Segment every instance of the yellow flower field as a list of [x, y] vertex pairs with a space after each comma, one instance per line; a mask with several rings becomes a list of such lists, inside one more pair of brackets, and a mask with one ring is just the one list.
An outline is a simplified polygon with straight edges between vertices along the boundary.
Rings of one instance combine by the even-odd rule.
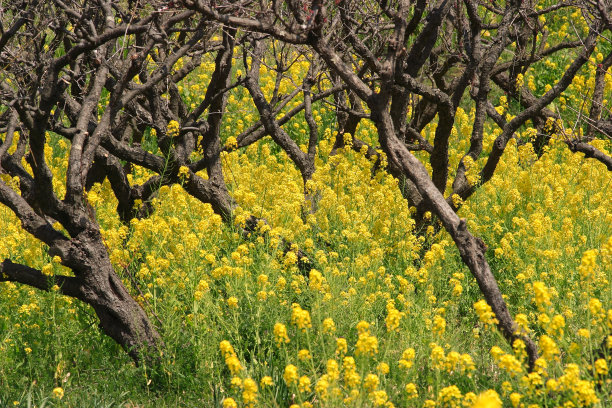
[[[186, 162], [175, 166], [178, 183], [159, 183], [150, 215], [123, 223], [118, 214], [118, 202], [108, 179], [82, 193], [98, 225], [115, 272], [162, 336], [160, 366], [136, 365], [118, 344], [102, 333], [94, 308], [62, 294], [57, 279], [75, 274], [47, 246], [26, 232], [12, 210], [0, 204], [0, 258], [41, 270], [52, 290], [45, 292], [11, 282], [0, 282], [0, 407], [284, 407], [563, 408], [612, 407], [612, 173], [600, 162], [569, 150], [565, 138], [582, 134], [577, 112], [593, 87], [595, 75], [610, 45], [600, 45], [553, 107], [562, 119], [549, 121], [551, 141], [536, 152], [537, 125], [529, 121], [510, 139], [491, 179], [483, 183], [481, 173], [501, 129], [488, 121], [484, 127], [483, 152], [477, 160], [466, 155], [477, 110], [470, 99], [457, 109], [449, 142], [446, 194], [452, 194], [454, 174], [463, 159], [467, 184], [478, 188], [464, 201], [457, 193], [449, 197], [471, 232], [486, 243], [486, 257], [516, 324], [538, 345], [539, 357], [530, 370], [526, 343], [517, 338], [511, 345], [497, 327], [499, 320], [442, 224], [429, 210], [420, 218], [402, 194], [398, 179], [390, 174], [374, 122], [363, 118], [353, 134], [344, 134], [344, 146], [334, 150], [337, 119], [332, 97], [312, 103], [312, 115], [319, 127], [312, 177], [306, 181], [294, 162], [269, 135], [243, 148], [237, 136], [261, 118], [248, 91], [240, 86], [230, 89], [220, 130], [222, 176], [236, 205], [229, 222], [186, 191], [191, 177], [210, 178], [205, 169], [194, 172]], [[266, 99], [288, 94], [305, 79], [311, 67], [307, 53], [297, 53], [281, 79], [265, 64], [259, 68], [259, 83]], [[516, 86], [541, 95], [551, 90], [555, 77], [573, 58], [556, 56], [533, 64], [516, 78]], [[43, 152], [53, 177], [52, 188], [58, 198], [64, 199], [71, 141], [49, 130]], [[215, 65], [209, 55], [176, 87], [182, 101], [193, 108], [202, 102]], [[302, 112], [281, 126], [305, 154], [308, 150], [309, 126]], [[582, 16], [568, 13], [560, 16], [548, 41], [560, 41], [572, 30], [587, 30]], [[492, 110], [509, 122], [521, 108], [500, 92]], [[141, 144], [146, 153], [163, 156], [155, 127], [147, 126]], [[131, 186], [144, 184], [155, 173], [132, 163], [127, 178]], [[252, 61], [235, 48], [232, 79], [243, 78]], [[173, 120], [163, 122], [170, 144], [184, 136], [180, 122]], [[304, 102], [302, 91], [274, 115], [277, 120]], [[610, 157], [612, 141], [603, 137], [588, 142]], [[434, 119], [419, 134], [433, 145], [438, 123]], [[612, 69], [607, 69], [604, 91], [606, 107], [612, 99]], [[20, 192], [20, 180], [2, 171], [1, 180], [15, 192]], [[356, 139], [366, 142], [378, 155], [352, 148]], [[199, 141], [191, 156], [193, 163], [206, 157]], [[415, 154], [432, 175], [429, 156], [419, 150]], [[178, 58], [171, 71], [175, 73], [189, 61]], [[308, 268], [301, 268], [299, 253], [306, 253]], [[333, 85], [327, 78], [318, 84], [324, 91]], [[260, 221], [251, 229], [246, 227], [251, 215]], [[24, 157], [22, 167], [32, 175], [31, 165]], [[14, 139], [8, 153], [16, 151], [19, 137]], [[61, 224], [52, 219], [54, 228], [65, 232]], [[134, 210], [147, 204], [135, 199]]]
[[[220, 217], [185, 193], [180, 186], [162, 187], [152, 216], [122, 226], [115, 212], [116, 203], [107, 183], [95, 187], [87, 196], [97, 215], [115, 268], [140, 304], [158, 321], [167, 345], [163, 371], [152, 380], [192, 385], [214, 377], [213, 388], [199, 389], [189, 400], [216, 398], [226, 406], [273, 406], [282, 399], [300, 406], [499, 406], [589, 406], [602, 407], [609, 401], [612, 316], [610, 281], [612, 270], [612, 207], [609, 172], [598, 162], [586, 160], [556, 142], [537, 161], [529, 144], [508, 147], [495, 177], [462, 207], [460, 213], [486, 242], [497, 279], [518, 322], [536, 338], [542, 353], [535, 372], [527, 372], [524, 347], [519, 341], [509, 348], [493, 324], [495, 318], [444, 232], [422, 235], [411, 229], [411, 215], [392, 177], [381, 171], [370, 178], [370, 163], [363, 155], [346, 149], [328, 158], [323, 140], [318, 169], [309, 188], [320, 192], [319, 210], [304, 217], [300, 175], [284, 156], [272, 153], [267, 140], [224, 156], [224, 167], [233, 195], [240, 205], [235, 222], [241, 223], [241, 214], [258, 214], [273, 226], [268, 239], [258, 236], [244, 240], [233, 230], [223, 226]], [[107, 367], [120, 365], [119, 376], [148, 378], [146, 368], [130, 368], [104, 354], [117, 347], [97, 333], [89, 309], [69, 298], [5, 283], [0, 286], [2, 332], [0, 361], [3, 384], [13, 376], [7, 368], [24, 363], [32, 377], [18, 380], [33, 391], [62, 384], [66, 399], [88, 376], [84, 361], [104, 361]], [[0, 256], [24, 261], [52, 276], [67, 271], [45, 253], [44, 247], [20, 229], [11, 211], [2, 207]], [[311, 255], [314, 268], [307, 277], [300, 274], [294, 252], [279, 253], [275, 236], [287, 236]], [[33, 363], [44, 358], [55, 362], [53, 371], [43, 371]], [[50, 151], [57, 174], [61, 178], [63, 161], [60, 154]], [[134, 182], [146, 172], [134, 169]], [[181, 378], [188, 366], [189, 378]]]

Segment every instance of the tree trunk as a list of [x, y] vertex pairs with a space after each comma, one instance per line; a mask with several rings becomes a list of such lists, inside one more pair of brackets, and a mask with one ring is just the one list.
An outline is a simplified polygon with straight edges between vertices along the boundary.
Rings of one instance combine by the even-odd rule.
[[143, 309], [131, 296], [112, 266], [105, 246], [97, 229], [88, 229], [83, 232], [73, 239], [71, 249], [68, 254], [63, 254], [62, 259], [66, 258], [65, 265], [71, 267], [80, 285], [79, 293], [72, 295], [92, 306], [100, 321], [99, 326], [105, 333], [123, 347], [136, 363], [153, 363], [158, 359], [162, 341], [160, 336]]
[[95, 288], [96, 298], [90, 302], [100, 320], [99, 325], [103, 332], [112, 338], [125, 349], [128, 354], [138, 363], [152, 363], [157, 359], [161, 345], [161, 338], [157, 331], [142, 308], [130, 295], [118, 276], [112, 270], [109, 274], [104, 288]]

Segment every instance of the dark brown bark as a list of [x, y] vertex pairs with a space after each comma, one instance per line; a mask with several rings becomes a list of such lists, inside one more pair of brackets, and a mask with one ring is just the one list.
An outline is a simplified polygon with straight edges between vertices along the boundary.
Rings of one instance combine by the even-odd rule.
[[[601, 28], [596, 26], [591, 28], [588, 35], [584, 41], [584, 46], [582, 51], [578, 57], [570, 64], [560, 79], [552, 88], [552, 89], [536, 100], [512, 119], [504, 125], [502, 133], [497, 137], [487, 160], [480, 174], [481, 183], [486, 183], [492, 178], [503, 153], [508, 142], [514, 134], [525, 122], [541, 112], [544, 108], [561, 94], [570, 84], [578, 71], [588, 60], [594, 49]], [[476, 188], [468, 184], [466, 180], [456, 179], [453, 185], [454, 189], [453, 194], [457, 194], [464, 200], [473, 194]]]
[[610, 52], [600, 64], [598, 64], [595, 76], [594, 83], [591, 106], [589, 114], [589, 119], [587, 123], [587, 129], [586, 133], [589, 137], [596, 130], [593, 125], [597, 123], [600, 120], [603, 109], [603, 105], [605, 82], [607, 71], [612, 65], [612, 52]]
[[591, 158], [595, 159], [599, 161], [605, 165], [609, 171], [612, 171], [612, 157], [607, 155], [595, 147], [585, 142], [578, 141], [574, 140], [569, 140], [565, 142], [569, 148], [573, 152], [580, 152], [584, 154], [586, 158]]
[[88, 248], [89, 255], [97, 255], [98, 260], [105, 264], [91, 265], [91, 261], [80, 260], [83, 268], [76, 277], [58, 276], [48, 277], [37, 270], [24, 265], [14, 263], [7, 259], [0, 263], [0, 281], [9, 281], [24, 284], [45, 291], [52, 290], [52, 285], [57, 285], [61, 294], [76, 298], [92, 306], [100, 322], [99, 325], [103, 332], [109, 336], [124, 348], [129, 355], [138, 363], [154, 363], [159, 357], [162, 345], [161, 337], [142, 308], [131, 296], [113, 269], [103, 247], [104, 253], [92, 254], [91, 248]]
[[[5, 259], [0, 263], [0, 280], [16, 282], [49, 291], [56, 283], [62, 294], [74, 297], [92, 306], [99, 319], [101, 330], [116, 341], [138, 362], [156, 362], [162, 346], [161, 338], [142, 308], [131, 296], [112, 266], [97, 223], [83, 193], [88, 182], [100, 181], [100, 168], [107, 170], [122, 206], [130, 206], [122, 200], [133, 198], [120, 162], [100, 145], [114, 125], [121, 125], [121, 120], [115, 121], [121, 109], [167, 75], [168, 67], [153, 71], [151, 81], [137, 90], [129, 85], [145, 57], [132, 52], [122, 61], [113, 41], [122, 36], [141, 33], [150, 30], [154, 15], [133, 19], [129, 25], [117, 25], [111, 1], [103, 0], [74, 9], [63, 3], [25, 2], [27, 13], [15, 12], [20, 16], [36, 11], [37, 18], [28, 20], [28, 32], [19, 31], [3, 37], [4, 43], [0, 53], [10, 52], [12, 63], [3, 67], [3, 73], [14, 80], [1, 84], [0, 102], [9, 110], [9, 134], [2, 140], [0, 168], [19, 180], [18, 192], [0, 180], [0, 202], [10, 208], [20, 221], [24, 229], [46, 245], [51, 256], [59, 255], [63, 265], [71, 269], [75, 276], [48, 277], [37, 270]], [[68, 138], [71, 143], [67, 169], [66, 196], [59, 200], [53, 189], [54, 175], [47, 162], [44, 149], [49, 147], [49, 132], [54, 130]], [[163, 19], [155, 28], [166, 29], [195, 13], [188, 12]], [[111, 87], [108, 104], [98, 121], [98, 111], [102, 93], [106, 86]], [[20, 132], [18, 148], [12, 155], [7, 150], [16, 129]], [[177, 51], [172, 62], [192, 48], [192, 44]], [[27, 172], [22, 164], [22, 157], [32, 167], [32, 176]], [[63, 233], [52, 226], [58, 221], [68, 234]], [[78, 27], [72, 31], [61, 29], [71, 23]], [[95, 156], [97, 163], [90, 175]], [[120, 133], [123, 138], [126, 131], [122, 128]]]
[[[312, 0], [303, 8], [289, 1], [281, 14], [266, 8], [266, 2], [232, 2], [220, 8], [205, 0], [189, 0], [181, 3], [188, 11], [175, 9], [134, 18], [127, 24], [115, 24], [115, 12], [123, 6], [103, 0], [76, 9], [61, 2], [24, 2], [25, 13], [14, 8], [16, 19], [0, 37], [0, 56], [12, 56], [11, 64], [0, 63], [16, 82], [0, 84], [0, 97], [8, 112], [0, 116], [0, 125], [7, 134], [0, 147], [0, 170], [20, 179], [20, 195], [0, 182], [0, 201], [12, 209], [28, 231], [44, 242], [75, 272], [75, 277], [57, 277], [63, 291], [94, 306], [103, 330], [125, 347], [136, 358], [160, 345], [159, 336], [113, 270], [82, 191], [107, 176], [119, 201], [118, 211], [124, 222], [147, 211], [135, 213], [133, 207], [136, 198], [148, 203], [160, 186], [181, 183], [188, 193], [208, 204], [230, 225], [236, 204], [228, 193], [221, 166], [221, 127], [228, 91], [237, 86], [247, 86], [261, 119], [238, 136], [238, 147], [248, 146], [269, 133], [301, 172], [304, 184], [312, 177], [319, 129], [312, 112], [314, 102], [333, 94], [340, 119], [334, 149], [344, 145], [344, 133], [352, 133], [352, 147], [378, 160], [372, 169], [380, 168], [380, 154], [353, 135], [361, 119], [373, 119], [388, 162], [386, 170], [396, 177], [409, 204], [417, 207], [417, 217], [431, 210], [444, 225], [497, 317], [500, 330], [509, 341], [520, 337], [526, 342], [532, 366], [538, 352], [530, 338], [518, 333], [486, 260], [486, 245], [467, 230], [465, 221], [457, 218], [451, 197], [443, 198], [447, 183], [451, 132], [458, 107], [464, 103], [468, 87], [476, 109], [468, 156], [475, 160], [482, 154], [484, 125], [488, 115], [501, 129], [480, 175], [483, 183], [491, 178], [509, 140], [530, 118], [540, 130], [550, 113], [545, 107], [559, 97], [591, 55], [603, 27], [612, 28], [611, 18], [601, 2], [582, 2], [581, 8], [595, 17], [586, 38], [575, 37], [546, 48], [546, 32], [536, 18], [568, 5], [562, 4], [535, 11], [533, 1], [512, 0], [500, 5], [488, 2], [438, 0], [434, 2], [374, 2], [365, 12], [353, 2]], [[272, 97], [267, 101], [258, 81], [259, 65], [264, 57], [264, 47], [250, 47], [248, 41], [263, 44], [271, 38], [300, 46], [293, 51], [315, 50], [316, 58], [307, 57], [313, 66], [302, 84], [285, 96], [279, 94], [281, 80], [288, 66], [283, 56], [274, 55], [277, 75]], [[552, 89], [540, 98], [515, 87], [517, 75], [544, 58], [574, 47], [581, 52]], [[49, 129], [71, 140], [65, 200], [53, 194], [53, 177], [44, 154]], [[215, 69], [203, 100], [193, 110], [183, 101], [177, 84], [197, 67], [208, 52], [216, 52]], [[610, 135], [610, 121], [600, 117], [605, 70], [612, 62], [609, 54], [597, 72], [586, 136], [599, 132]], [[47, 18], [46, 10], [54, 10], [40, 33], [74, 22], [78, 30], [57, 30], [50, 41], [23, 46], [33, 36], [20, 34], [29, 14]], [[39, 271], [5, 260], [2, 277], [47, 290], [48, 281]], [[517, 116], [507, 121], [492, 108], [492, 83], [522, 104]], [[303, 152], [282, 127], [303, 110], [309, 130], [307, 152]], [[230, 81], [234, 48], [238, 43], [253, 60], [246, 78]], [[611, 169], [612, 159], [583, 140], [567, 140], [568, 147], [600, 161]], [[137, 164], [157, 173], [140, 186], [129, 186], [125, 169]], [[462, 160], [453, 183], [453, 192], [466, 200], [478, 187], [468, 185]], [[161, 154], [146, 151], [141, 144], [145, 130], [155, 129]], [[126, 35], [134, 35], [134, 47], [117, 54], [115, 41]], [[302, 92], [305, 101], [277, 120], [278, 113]], [[332, 77], [335, 87], [315, 94], [317, 79]], [[433, 169], [431, 178], [411, 151], [421, 150]], [[419, 133], [438, 118], [432, 145]], [[250, 216], [243, 233], [254, 233], [262, 220]], [[16, 153], [6, 154], [15, 130], [21, 133]], [[179, 122], [178, 135], [168, 135], [167, 126], [170, 120]], [[98, 118], [98, 102], [108, 90], [109, 100]], [[70, 236], [64, 236], [50, 225], [60, 221]], [[195, 147], [203, 148], [203, 158], [192, 162]], [[482, 29], [497, 31], [489, 40], [481, 38]], [[306, 255], [298, 252], [300, 268], [307, 268]], [[32, 176], [21, 165], [22, 157], [32, 166]], [[281, 239], [282, 251], [291, 250], [292, 244]], [[179, 177], [179, 168], [188, 167], [188, 177]], [[177, 41], [172, 38], [179, 24], [183, 28]], [[204, 168], [209, 180], [195, 174]], [[222, 41], [212, 40], [213, 33], [223, 35]], [[511, 58], [500, 58], [504, 51], [512, 51]], [[184, 63], [182, 69], [175, 66], [180, 57]], [[92, 24], [81, 23], [93, 14]], [[61, 44], [63, 56], [55, 58]], [[328, 67], [321, 70], [318, 58]], [[305, 197], [315, 203], [316, 195]]]
[[138, 362], [153, 362], [158, 359], [162, 344], [161, 337], [142, 308], [131, 296], [111, 265], [109, 258], [98, 231], [90, 230], [79, 237], [71, 254], [73, 259], [66, 260], [82, 282], [83, 297], [81, 299], [93, 307], [100, 321], [100, 328], [124, 348], [133, 359]]

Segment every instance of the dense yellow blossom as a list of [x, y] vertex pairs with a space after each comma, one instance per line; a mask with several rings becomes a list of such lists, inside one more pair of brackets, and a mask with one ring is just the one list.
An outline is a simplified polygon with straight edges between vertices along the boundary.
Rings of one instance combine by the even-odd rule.
[[276, 323], [274, 326], [274, 333], [277, 345], [279, 346], [284, 343], [289, 343], [290, 341], [289, 336], [288, 338], [287, 330], [285, 325], [280, 323]]
[[297, 366], [290, 364], [285, 367], [283, 377], [287, 385], [291, 385], [297, 382], [298, 378], [299, 378]]

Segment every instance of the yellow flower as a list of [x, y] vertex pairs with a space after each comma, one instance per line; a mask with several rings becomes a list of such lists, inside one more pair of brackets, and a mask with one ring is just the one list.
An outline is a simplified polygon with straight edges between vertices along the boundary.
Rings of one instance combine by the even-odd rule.
[[388, 397], [387, 393], [383, 390], [379, 390], [372, 393], [372, 397], [374, 404], [375, 407], [383, 406], [387, 405]]
[[594, 366], [595, 372], [599, 375], [603, 376], [607, 375], [608, 371], [608, 367], [607, 363], [605, 359], [599, 359], [595, 361]]
[[346, 386], [349, 388], [355, 388], [361, 381], [361, 376], [357, 373], [356, 369], [356, 365], [355, 361], [353, 357], [345, 357], [343, 360], [344, 381]]
[[242, 395], [243, 401], [245, 405], [250, 406], [256, 402], [257, 398], [257, 392], [258, 390], [256, 382], [250, 378], [246, 378], [243, 383], [243, 391]]
[[485, 300], [480, 300], [473, 305], [476, 312], [479, 317], [480, 321], [487, 325], [491, 325], [499, 323], [496, 318], [494, 313], [491, 308]]
[[327, 318], [322, 321], [323, 328], [323, 333], [331, 334], [335, 332], [336, 328], [335, 323], [332, 318]]
[[298, 390], [303, 393], [307, 393], [311, 391], [311, 381], [309, 377], [307, 376], [303, 376], [299, 378], [298, 383]]
[[370, 324], [367, 322], [362, 320], [362, 321], [359, 322], [356, 327], [359, 334], [368, 333]]
[[455, 406], [455, 402], [462, 399], [462, 394], [458, 387], [454, 385], [452, 385], [441, 389], [438, 394], [438, 399], [441, 403], [450, 405], [451, 406]]
[[315, 392], [318, 394], [322, 401], [326, 401], [328, 398], [328, 390], [330, 383], [329, 385], [328, 376], [324, 375], [320, 377], [315, 386]]
[[274, 385], [273, 379], [269, 376], [265, 376], [261, 378], [260, 383], [261, 387], [272, 386]]
[[331, 381], [334, 381], [338, 379], [340, 374], [338, 362], [332, 359], [329, 359], [326, 365], [327, 375]]
[[383, 362], [382, 362], [377, 365], [377, 371], [384, 375], [389, 373], [390, 369], [389, 365], [387, 363]]
[[512, 376], [521, 373], [523, 369], [521, 364], [513, 355], [509, 354], [504, 354], [499, 357], [498, 361], [498, 365]]
[[302, 309], [299, 304], [293, 302], [292, 307], [292, 312], [291, 323], [295, 325], [304, 332], [306, 329], [312, 327], [310, 313], [306, 310]]
[[48, 263], [44, 265], [41, 271], [44, 275], [48, 276], [52, 276], [53, 274], [53, 265], [50, 263]]
[[[430, 346], [431, 349], [430, 358], [433, 362], [434, 368], [439, 369], [443, 369], [445, 364], [445, 353], [443, 348], [438, 345], [434, 343], [431, 343]], [[401, 364], [401, 359], [400, 362]]]
[[345, 338], [337, 338], [336, 341], [336, 354], [340, 354], [341, 355], [346, 353], [348, 349], [347, 348], [347, 342]]
[[602, 309], [602, 304], [600, 300], [596, 298], [592, 298], [589, 302], [589, 309], [592, 315], [596, 315], [600, 313]]
[[167, 133], [168, 137], [173, 138], [177, 137], [180, 133], [179, 126], [180, 128], [179, 124], [176, 120], [172, 120], [168, 122], [167, 129]]
[[229, 151], [236, 149], [238, 146], [237, 140], [235, 137], [231, 136], [226, 140], [225, 145], [225, 146]]
[[287, 330], [285, 325], [280, 323], [276, 323], [273, 330], [277, 344], [280, 347], [281, 344], [290, 342], [290, 339], [288, 337]]
[[537, 306], [541, 308], [545, 306], [551, 305], [550, 295], [549, 291], [544, 282], [539, 281], [533, 283], [534, 300]]
[[349, 133], [344, 133], [343, 136], [343, 140], [344, 144], [348, 147], [351, 147], [353, 143], [353, 138], [351, 134]]
[[62, 399], [64, 395], [64, 389], [61, 387], [55, 387], [52, 392], [55, 398]]
[[231, 387], [235, 389], [238, 389], [242, 387], [243, 383], [241, 378], [236, 376], [233, 376], [231, 380]]
[[527, 315], [519, 313], [515, 316], [515, 320], [518, 326], [524, 330], [527, 331], [529, 330], [529, 324]]
[[229, 341], [225, 340], [224, 340], [220, 342], [220, 349], [226, 358], [229, 356], [234, 355], [234, 353], [235, 353], [233, 348]]
[[225, 398], [223, 401], [223, 408], [237, 408], [238, 406], [236, 402], [233, 398]]
[[386, 307], [387, 309], [387, 316], [385, 320], [387, 329], [388, 332], [395, 331], [399, 331], [400, 320], [404, 315], [404, 313], [397, 310], [392, 302], [388, 302]]
[[235, 352], [229, 341], [225, 340], [220, 342], [220, 349], [224, 356], [226, 364], [233, 376], [240, 372], [243, 368], [238, 358], [237, 357]]
[[435, 315], [433, 321], [433, 331], [438, 334], [440, 335], [444, 334], [446, 327], [446, 321], [443, 316], [437, 315]]
[[578, 268], [580, 274], [582, 278], [593, 277], [596, 264], [597, 254], [597, 250], [588, 250], [583, 253], [581, 264]]
[[542, 357], [546, 359], [551, 360], [552, 358], [560, 353], [559, 349], [553, 339], [545, 335], [540, 337], [539, 345], [542, 352]]
[[535, 372], [532, 372], [521, 378], [521, 382], [532, 391], [536, 389], [538, 387], [543, 385], [543, 382], [542, 377], [539, 373]]
[[549, 329], [552, 334], [557, 334], [562, 337], [564, 331], [563, 329], [565, 326], [565, 318], [561, 315], [555, 315], [552, 319], [550, 325], [549, 324]]
[[415, 355], [415, 351], [413, 348], [409, 348], [404, 350], [402, 354], [402, 358], [399, 361], [399, 366], [404, 369], [408, 369], [412, 367]]
[[369, 332], [364, 332], [359, 335], [356, 345], [355, 355], [360, 355], [364, 354], [371, 355], [378, 353], [378, 339], [374, 336], [370, 335]]
[[573, 385], [574, 395], [578, 400], [580, 406], [587, 406], [596, 404], [600, 401], [596, 394], [593, 383], [589, 381], [585, 380], [579, 380]]
[[297, 254], [293, 251], [288, 251], [285, 255], [284, 262], [283, 260], [283, 265], [286, 267], [290, 267], [297, 264], [298, 260]]
[[379, 380], [378, 376], [374, 374], [369, 374], [364, 378], [364, 382], [363, 384], [365, 389], [370, 393], [374, 391], [378, 386], [380, 381]]
[[502, 349], [498, 346], [493, 346], [490, 351], [491, 355], [497, 360], [498, 359], [504, 354]]
[[228, 307], [233, 308], [237, 308], [238, 306], [238, 300], [236, 297], [232, 296], [233, 297], [229, 297], [227, 300]]
[[586, 338], [590, 338], [590, 331], [587, 329], [582, 328], [577, 331], [578, 336]]
[[178, 174], [178, 177], [182, 180], [189, 178], [189, 176], [190, 172], [188, 167], [184, 166], [180, 166]]
[[479, 395], [473, 403], [472, 408], [501, 408], [502, 404], [501, 400], [498, 394], [493, 390], [487, 390]]
[[303, 349], [298, 352], [298, 359], [302, 361], [305, 361], [311, 358], [311, 357], [310, 353], [308, 349]]
[[242, 388], [242, 378], [235, 376], [233, 376], [230, 382], [232, 388], [237, 388], [235, 389]]
[[287, 365], [284, 371], [283, 377], [287, 385], [291, 385], [297, 381], [299, 377], [297, 367], [294, 365], [291, 364]]
[[534, 365], [534, 371], [540, 374], [545, 374], [545, 370], [548, 366], [548, 365], [547, 361], [543, 358], [539, 358], [535, 360]]
[[229, 357], [225, 359], [226, 364], [231, 373], [234, 375], [240, 372], [243, 368], [238, 358], [234, 355]]
[[462, 285], [460, 283], [456, 283], [453, 287], [452, 294], [454, 297], [458, 297], [462, 295], [463, 289]]
[[418, 393], [416, 385], [413, 383], [408, 383], [405, 387], [404, 389], [407, 394], [407, 398], [410, 399], [416, 398], [418, 397]]

